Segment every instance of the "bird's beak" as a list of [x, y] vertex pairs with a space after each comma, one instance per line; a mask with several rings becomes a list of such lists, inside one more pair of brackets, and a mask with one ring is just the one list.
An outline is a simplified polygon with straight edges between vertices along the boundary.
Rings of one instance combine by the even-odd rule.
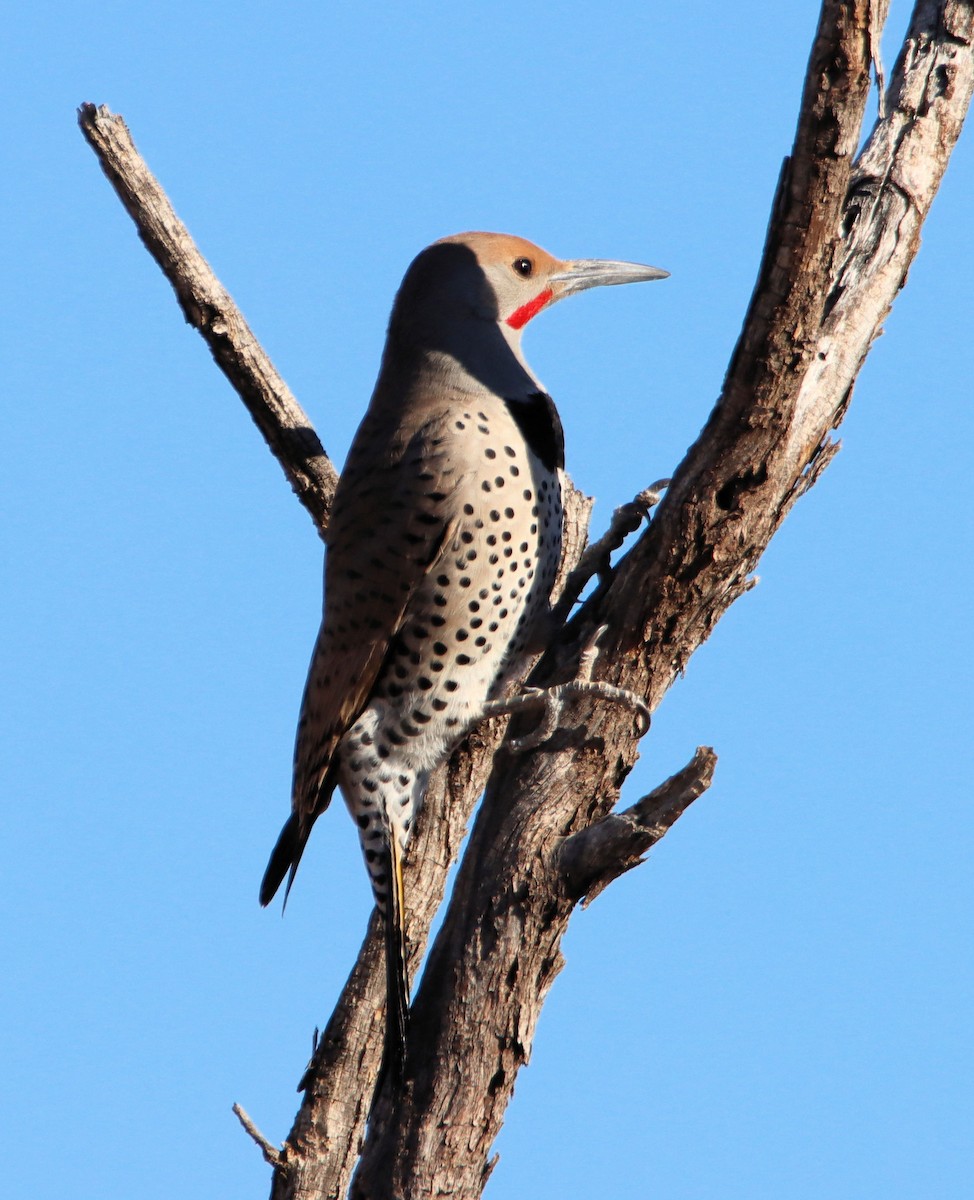
[[557, 299], [594, 287], [664, 279], [669, 276], [669, 272], [652, 266], [628, 262], [592, 259], [564, 260], [549, 278]]

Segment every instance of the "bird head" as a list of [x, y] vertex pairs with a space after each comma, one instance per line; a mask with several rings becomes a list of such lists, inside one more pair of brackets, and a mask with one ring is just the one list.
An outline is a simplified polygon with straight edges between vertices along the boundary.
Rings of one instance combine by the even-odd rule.
[[668, 272], [644, 264], [596, 259], [560, 260], [524, 238], [496, 233], [470, 232], [441, 239], [422, 251], [409, 267], [397, 295], [390, 320], [387, 356], [411, 351], [440, 352], [492, 387], [517, 391], [539, 387], [523, 359], [519, 343], [523, 329], [533, 317], [561, 299], [588, 288], [667, 278]]
[[400, 321], [415, 327], [433, 330], [468, 321], [486, 321], [500, 325], [506, 333], [519, 333], [533, 317], [562, 298], [593, 287], [667, 278], [665, 270], [637, 263], [594, 259], [560, 260], [524, 238], [504, 234], [471, 232], [440, 239], [420, 253], [408, 269], [393, 309], [393, 323]]

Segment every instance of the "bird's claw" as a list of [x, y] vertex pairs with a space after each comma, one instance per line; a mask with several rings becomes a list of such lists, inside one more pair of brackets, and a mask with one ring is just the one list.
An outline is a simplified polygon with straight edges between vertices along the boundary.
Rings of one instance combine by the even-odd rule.
[[650, 728], [651, 712], [645, 701], [631, 690], [591, 678], [599, 652], [599, 642], [609, 626], [602, 625], [595, 630], [580, 655], [577, 676], [575, 680], [545, 688], [526, 686], [516, 696], [488, 702], [479, 719], [516, 713], [526, 708], [543, 706], [543, 715], [536, 728], [522, 736], [508, 738], [507, 747], [512, 753], [521, 753], [535, 748], [550, 738], [558, 727], [567, 701], [585, 696], [598, 698], [633, 709], [636, 719], [636, 734], [640, 739]]

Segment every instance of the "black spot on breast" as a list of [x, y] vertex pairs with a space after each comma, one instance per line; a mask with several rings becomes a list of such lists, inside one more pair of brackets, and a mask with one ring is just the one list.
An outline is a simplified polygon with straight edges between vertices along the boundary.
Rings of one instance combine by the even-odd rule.
[[538, 392], [524, 400], [506, 400], [507, 408], [529, 447], [550, 472], [564, 467], [564, 434], [561, 422], [553, 401], [547, 394]]

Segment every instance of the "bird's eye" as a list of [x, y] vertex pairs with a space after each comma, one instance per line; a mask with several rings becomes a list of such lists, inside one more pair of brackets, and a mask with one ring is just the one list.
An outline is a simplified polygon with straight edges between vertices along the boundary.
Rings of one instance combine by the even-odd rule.
[[523, 277], [527, 278], [532, 274], [533, 268], [532, 260], [522, 257], [515, 260], [512, 265], [514, 270]]

